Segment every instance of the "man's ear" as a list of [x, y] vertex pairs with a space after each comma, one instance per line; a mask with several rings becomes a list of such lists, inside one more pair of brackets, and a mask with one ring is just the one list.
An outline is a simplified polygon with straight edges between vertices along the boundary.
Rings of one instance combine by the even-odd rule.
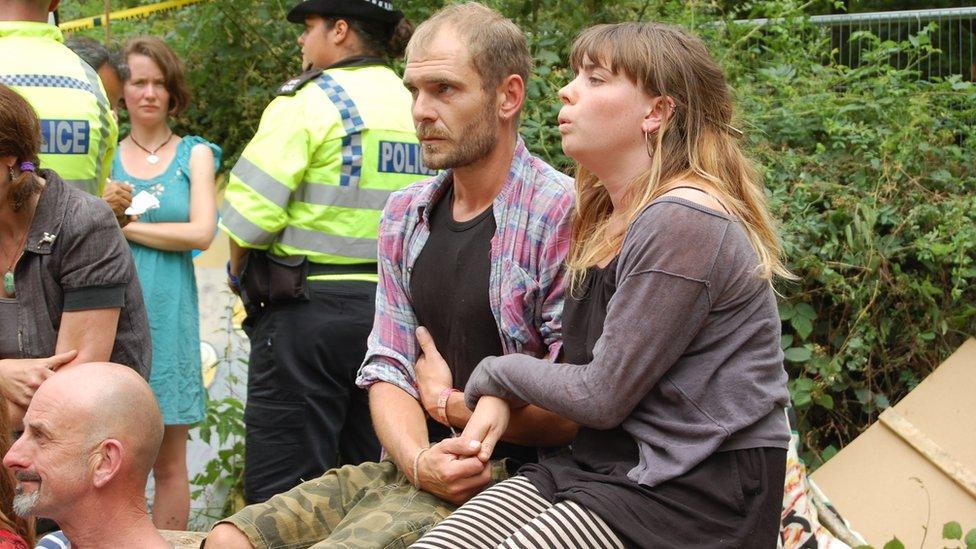
[[665, 121], [670, 119], [674, 112], [675, 108], [675, 102], [670, 96], [659, 96], [651, 99], [647, 113], [642, 121], [641, 128], [642, 132], [647, 133], [652, 133], [657, 131]]
[[496, 88], [499, 116], [505, 120], [513, 120], [521, 110], [525, 97], [525, 83], [519, 75], [512, 74], [505, 78], [500, 85]]
[[92, 476], [92, 482], [95, 488], [103, 488], [114, 478], [118, 475], [121, 470], [125, 455], [125, 450], [121, 442], [115, 439], [105, 439], [94, 451], [90, 460]]

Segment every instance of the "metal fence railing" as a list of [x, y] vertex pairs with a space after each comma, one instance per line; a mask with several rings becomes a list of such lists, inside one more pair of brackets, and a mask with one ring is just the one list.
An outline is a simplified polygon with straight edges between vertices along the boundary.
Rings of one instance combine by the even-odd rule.
[[[976, 80], [976, 6], [972, 7], [810, 16], [809, 23], [830, 29], [832, 46], [837, 50], [837, 60], [851, 67], [859, 65], [864, 42], [852, 38], [860, 31], [869, 31], [883, 40], [903, 41], [917, 35], [933, 22], [938, 27], [928, 35], [932, 46], [942, 51], [919, 62], [918, 71], [927, 78], [948, 76], [958, 74], [966, 80]], [[741, 24], [763, 25], [770, 22], [767, 18], [736, 21]], [[910, 61], [904, 55], [891, 58], [894, 66], [903, 66]]]

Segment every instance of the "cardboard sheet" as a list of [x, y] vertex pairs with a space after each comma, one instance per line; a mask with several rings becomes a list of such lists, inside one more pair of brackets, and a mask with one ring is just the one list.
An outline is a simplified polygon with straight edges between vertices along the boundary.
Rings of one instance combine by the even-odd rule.
[[908, 395], [894, 407], [896, 413], [918, 431], [917, 441], [941, 449], [943, 462], [961, 466], [958, 482], [934, 464], [932, 460], [911, 445], [885, 422], [877, 421], [811, 476], [852, 527], [878, 549], [895, 535], [908, 547], [939, 548], [946, 546], [941, 537], [943, 523], [959, 521], [965, 532], [976, 527], [976, 498], [966, 486], [967, 474], [971, 482], [976, 472], [976, 339], [969, 339]]

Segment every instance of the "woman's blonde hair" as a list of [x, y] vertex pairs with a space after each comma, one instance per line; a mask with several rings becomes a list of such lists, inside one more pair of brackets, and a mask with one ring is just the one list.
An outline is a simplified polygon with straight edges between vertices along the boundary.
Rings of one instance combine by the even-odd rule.
[[[627, 77], [651, 97], [669, 96], [674, 104], [671, 115], [656, 132], [645, 136], [651, 168], [629, 185], [626, 211], [616, 213], [627, 225], [649, 204], [666, 192], [670, 184], [683, 178], [700, 178], [710, 183], [719, 194], [718, 198], [743, 225], [760, 262], [759, 273], [763, 278], [792, 277], [782, 260], [782, 249], [768, 208], [759, 175], [739, 147], [736, 130], [732, 127], [733, 101], [722, 70], [710, 55], [701, 40], [675, 27], [656, 23], [621, 23], [594, 26], [582, 32], [573, 45], [569, 63], [578, 72], [586, 60]], [[613, 229], [608, 221], [614, 210], [608, 191], [593, 174], [581, 165], [576, 166], [577, 205], [572, 223], [572, 241], [567, 263], [572, 271], [574, 283], [578, 283], [587, 269], [621, 248], [625, 229]]]

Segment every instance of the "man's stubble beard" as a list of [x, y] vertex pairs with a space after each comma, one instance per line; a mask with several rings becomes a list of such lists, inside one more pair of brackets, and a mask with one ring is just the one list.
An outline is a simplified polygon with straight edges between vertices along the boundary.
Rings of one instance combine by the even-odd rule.
[[[458, 132], [453, 135], [454, 150], [443, 151], [441, 159], [437, 158], [437, 154], [422, 146], [422, 161], [427, 168], [437, 170], [458, 168], [467, 166], [489, 155], [497, 144], [499, 123], [493, 103], [489, 102], [476, 119], [467, 124]], [[418, 130], [418, 135], [423, 136], [426, 132], [422, 125]]]

